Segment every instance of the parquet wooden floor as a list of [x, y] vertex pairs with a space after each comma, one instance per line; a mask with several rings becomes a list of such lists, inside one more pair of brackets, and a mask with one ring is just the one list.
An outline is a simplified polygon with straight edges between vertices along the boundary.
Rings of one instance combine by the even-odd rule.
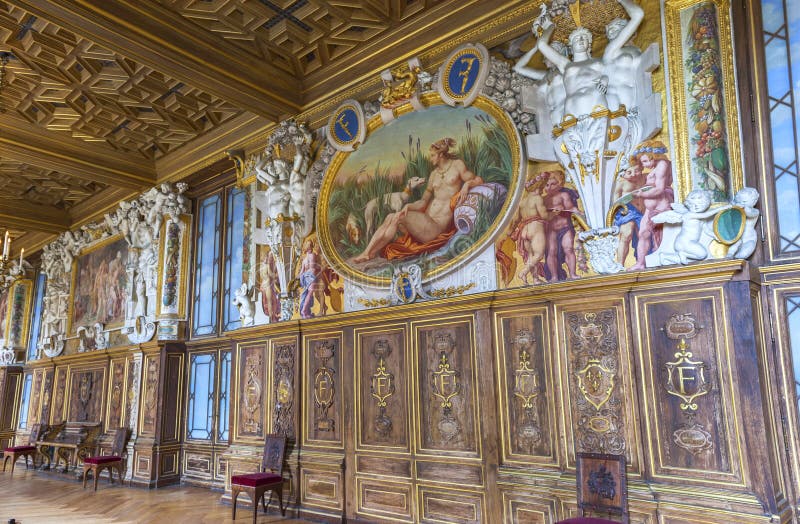
[[[42, 523], [65, 524], [118, 524], [122, 523], [173, 524], [184, 523], [201, 524], [251, 524], [253, 511], [247, 506], [238, 505], [236, 522], [231, 519], [231, 506], [219, 503], [220, 492], [189, 486], [173, 486], [150, 490], [109, 484], [106, 474], [101, 476], [97, 492], [92, 492], [90, 480], [85, 490], [71, 477], [28, 470], [20, 462], [12, 477], [8, 471], [0, 475], [0, 523], [5, 524], [12, 517], [19, 524], [38, 524]], [[285, 520], [277, 512], [273, 512], [274, 500], [270, 515], [266, 515], [260, 509], [257, 524], [282, 522], [295, 524], [308, 523], [308, 521], [289, 518], [289, 509]]]

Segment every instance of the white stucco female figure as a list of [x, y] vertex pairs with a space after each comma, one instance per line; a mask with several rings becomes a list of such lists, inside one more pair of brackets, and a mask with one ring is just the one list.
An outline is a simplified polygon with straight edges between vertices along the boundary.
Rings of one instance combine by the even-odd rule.
[[[564, 106], [566, 95], [563, 76], [556, 66], [548, 59], [544, 57], [545, 70], [533, 68], [527, 65], [535, 54], [539, 52], [538, 41], [533, 48], [520, 58], [514, 67], [514, 71], [518, 74], [538, 81], [532, 85], [524, 88], [522, 95], [523, 109], [528, 112], [535, 114], [538, 133], [527, 135], [527, 148], [529, 157], [536, 160], [553, 161], [557, 160], [552, 144], [552, 134], [553, 124], [560, 123], [563, 116]], [[570, 49], [564, 44], [556, 41], [550, 44], [558, 53], [568, 58]]]

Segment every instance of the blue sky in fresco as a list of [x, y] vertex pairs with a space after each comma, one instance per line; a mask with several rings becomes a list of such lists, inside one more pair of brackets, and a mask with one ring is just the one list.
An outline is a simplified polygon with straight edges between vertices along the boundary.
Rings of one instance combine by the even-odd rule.
[[800, 121], [800, 2], [795, 0], [762, 0], [763, 23], [765, 32], [776, 33], [785, 22], [788, 27], [789, 46], [788, 57], [786, 41], [778, 38], [772, 39], [766, 46], [765, 51], [768, 68], [768, 89], [771, 97], [781, 99], [791, 89], [794, 95], [794, 115], [789, 107], [777, 104], [771, 112], [771, 121], [774, 161], [776, 165], [789, 169], [796, 175], [782, 174], [777, 168], [775, 173], [779, 224], [779, 228], [782, 239], [781, 250], [794, 251], [800, 248], [788, 242], [797, 242], [800, 235], [800, 194], [797, 177], [798, 167], [797, 161], [798, 153], [796, 137], [800, 132], [798, 125]]

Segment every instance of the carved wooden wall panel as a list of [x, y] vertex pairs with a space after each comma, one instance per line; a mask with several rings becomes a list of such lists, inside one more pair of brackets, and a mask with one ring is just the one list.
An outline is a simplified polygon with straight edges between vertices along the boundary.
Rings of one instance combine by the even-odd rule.
[[142, 381], [140, 407], [141, 418], [140, 425], [140, 435], [155, 436], [157, 421], [157, 415], [159, 388], [159, 379], [161, 368], [161, 360], [159, 354], [149, 354], [144, 356], [143, 367], [144, 371]]
[[18, 418], [19, 404], [21, 399], [22, 379], [23, 376], [21, 367], [13, 366], [0, 367], [0, 406], [0, 438], [5, 446], [12, 438], [18, 422]]
[[418, 418], [416, 432], [417, 453], [426, 453], [480, 457], [481, 449], [477, 400], [477, 363], [475, 355], [473, 316], [444, 319], [434, 322], [412, 323], [416, 369], [413, 387]]
[[305, 379], [304, 412], [304, 446], [312, 447], [343, 448], [343, 426], [342, 405], [343, 400], [342, 363], [342, 332], [304, 335], [304, 375]]
[[355, 409], [357, 441], [357, 450], [370, 449], [404, 451], [408, 452], [410, 448], [408, 422], [409, 417], [406, 333], [404, 325], [358, 329], [354, 331], [356, 358], [356, 404]]
[[41, 422], [40, 417], [40, 410], [41, 392], [45, 369], [36, 369], [33, 373], [29, 403], [29, 409], [28, 424], [33, 424]]
[[524, 494], [502, 491], [503, 518], [503, 522], [511, 524], [550, 524], [557, 520], [556, 513], [556, 503], [555, 496], [549, 492], [537, 493], [538, 497], [534, 498], [526, 495], [531, 495], [531, 489]]
[[265, 399], [267, 355], [267, 343], [241, 345], [237, 347], [237, 370], [238, 374], [237, 389], [238, 393], [235, 411], [235, 438], [244, 437], [252, 440], [257, 439], [263, 439], [265, 433]]
[[512, 310], [495, 313], [495, 342], [499, 380], [503, 445], [503, 462], [517, 462], [553, 465], [557, 464], [556, 439], [558, 435], [555, 416], [556, 402], [553, 355], [550, 344], [548, 329], [548, 311], [545, 307], [537, 309]]
[[367, 520], [386, 519], [403, 522], [414, 522], [415, 506], [414, 488], [411, 483], [404, 483], [382, 479], [359, 478], [356, 481], [356, 485], [359, 516]]
[[742, 484], [738, 422], [735, 412], [730, 408], [733, 397], [731, 369], [732, 359], [724, 330], [726, 319], [720, 290], [677, 297], [665, 293], [636, 296], [636, 302], [640, 317], [639, 329], [644, 367], [643, 383], [646, 391], [643, 418], [648, 428], [651, 466], [655, 477], [676, 476], [685, 479], [722, 482], [727, 486]]
[[39, 421], [44, 423], [50, 419], [51, 406], [53, 395], [53, 389], [54, 369], [46, 369], [44, 372], [42, 388], [42, 396]]
[[110, 381], [108, 407], [108, 415], [106, 423], [107, 428], [115, 428], [127, 423], [128, 419], [124, 419], [126, 399], [126, 374], [127, 362], [125, 358], [112, 359], [110, 363]]
[[64, 421], [64, 412], [66, 392], [67, 366], [58, 366], [55, 371], [54, 387], [53, 400], [51, 412], [51, 424], [58, 424]]
[[[165, 357], [165, 366], [163, 394], [163, 408], [161, 430], [161, 444], [180, 441], [180, 421], [179, 414], [181, 410], [182, 400], [184, 369], [184, 353], [168, 353]], [[166, 469], [163, 473], [170, 471], [177, 473], [177, 467], [178, 459], [176, 453], [170, 460], [174, 460], [175, 466]], [[162, 461], [162, 469], [165, 467]]]
[[451, 492], [439, 490], [434, 488], [420, 487], [418, 491], [418, 502], [420, 510], [420, 520], [424, 522], [441, 522], [478, 523], [487, 522], [485, 511], [484, 493], [468, 491]]
[[634, 382], [632, 374], [632, 355], [625, 326], [626, 312], [623, 301], [595, 302], [590, 307], [584, 302], [557, 304], [556, 308], [560, 334], [564, 342], [560, 350], [564, 414], [567, 418], [566, 430], [568, 435], [566, 450], [569, 465], [574, 468], [576, 452], [591, 452], [625, 454], [630, 471], [639, 472], [640, 448], [637, 425], [634, 418], [635, 402]]
[[88, 422], [103, 422], [103, 413], [106, 367], [98, 368], [70, 369], [68, 406], [67, 411], [69, 421]]
[[297, 413], [298, 409], [297, 394], [297, 377], [298, 371], [297, 348], [297, 340], [295, 336], [283, 338], [277, 338], [270, 341], [271, 371], [271, 407], [271, 432], [283, 435], [290, 439], [296, 438], [297, 432]]
[[340, 465], [329, 461], [324, 457], [317, 457], [311, 454], [303, 463], [300, 469], [300, 504], [337, 511], [341, 511], [343, 507], [344, 496], [343, 489], [343, 477]]

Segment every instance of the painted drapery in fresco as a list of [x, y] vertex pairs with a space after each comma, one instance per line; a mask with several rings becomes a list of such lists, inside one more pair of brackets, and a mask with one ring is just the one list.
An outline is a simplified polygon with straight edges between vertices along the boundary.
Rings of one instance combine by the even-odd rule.
[[71, 325], [73, 329], [83, 325], [91, 325], [98, 322], [107, 325], [121, 325], [125, 319], [126, 284], [127, 280], [125, 267], [128, 257], [128, 245], [124, 239], [117, 239], [77, 258], [74, 266]]

